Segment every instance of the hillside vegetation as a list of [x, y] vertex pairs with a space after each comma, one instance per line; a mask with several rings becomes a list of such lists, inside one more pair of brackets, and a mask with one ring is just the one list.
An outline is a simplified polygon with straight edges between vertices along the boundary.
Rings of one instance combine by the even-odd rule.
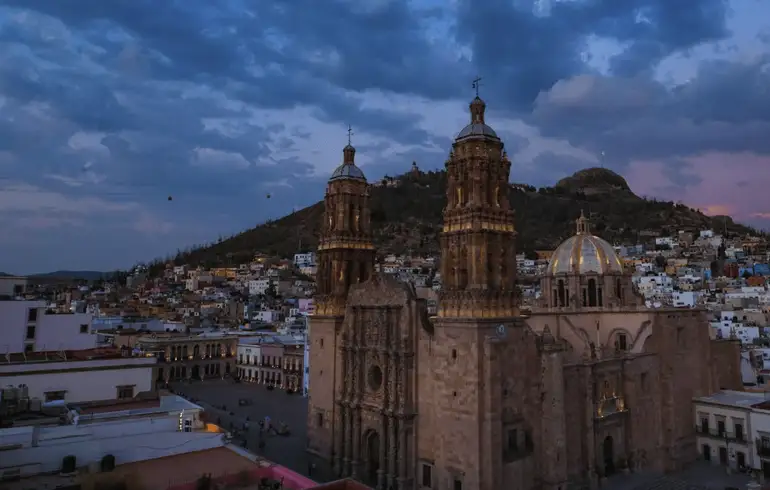
[[[580, 171], [560, 181], [553, 187], [537, 189], [524, 184], [510, 184], [509, 193], [510, 204], [516, 211], [517, 245], [519, 250], [531, 253], [539, 249], [552, 249], [575, 232], [574, 221], [582, 210], [591, 217], [594, 232], [614, 244], [633, 244], [639, 241], [641, 232], [658, 232], [663, 235], [675, 233], [682, 229], [694, 231], [711, 228], [741, 235], [756, 231], [736, 223], [730, 217], [709, 217], [682, 204], [645, 199], [634, 195], [623, 178], [610, 170], [593, 168]], [[446, 172], [439, 171], [398, 176], [399, 186], [371, 187], [371, 213], [376, 245], [382, 253], [436, 254], [445, 198]], [[274, 221], [269, 222], [212, 244], [180, 252], [172, 260], [176, 263], [209, 266], [224, 266], [247, 262], [258, 252], [274, 256], [291, 257], [296, 252], [313, 250], [317, 246], [324, 205], [320, 202]]]

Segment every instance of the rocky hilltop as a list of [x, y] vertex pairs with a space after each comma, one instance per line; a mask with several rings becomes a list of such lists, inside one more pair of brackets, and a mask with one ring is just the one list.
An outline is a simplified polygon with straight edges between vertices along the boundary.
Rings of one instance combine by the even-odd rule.
[[[695, 231], [712, 228], [742, 235], [754, 231], [725, 217], [709, 217], [685, 205], [640, 198], [633, 193], [623, 177], [608, 169], [590, 167], [561, 180], [553, 187], [536, 188], [525, 184], [510, 184], [509, 199], [516, 212], [516, 225], [518, 232], [518, 250], [531, 254], [537, 249], [553, 249], [563, 240], [574, 233], [574, 221], [582, 210], [591, 217], [594, 232], [612, 243], [637, 243], [642, 235], [675, 233], [683, 229]], [[434, 254], [438, 252], [438, 239], [445, 200], [446, 173], [442, 171], [411, 173], [398, 177], [390, 184], [371, 187], [371, 211], [376, 243], [382, 253]], [[212, 266], [236, 264], [248, 261], [256, 252], [288, 257], [301, 250], [312, 250], [317, 246], [324, 205], [320, 202], [274, 221], [269, 222], [213, 244], [178, 253], [175, 262]]]

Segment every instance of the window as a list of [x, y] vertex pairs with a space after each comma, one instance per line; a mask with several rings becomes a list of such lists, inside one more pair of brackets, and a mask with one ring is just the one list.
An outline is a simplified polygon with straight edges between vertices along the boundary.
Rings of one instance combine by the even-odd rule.
[[707, 434], [709, 433], [709, 421], [708, 417], [701, 417], [700, 422], [700, 428], [702, 433]]
[[742, 424], [738, 423], [734, 423], [734, 426], [735, 438], [740, 441], [743, 441], [744, 439], [743, 429]]
[[744, 469], [746, 466], [746, 462], [745, 453], [741, 452], [736, 452], [736, 459], [737, 465], [739, 469]]
[[459, 479], [455, 478], [454, 481], [453, 486], [453, 490], [462, 490], [462, 481]]
[[21, 295], [23, 292], [23, 286], [21, 285], [14, 285], [13, 289], [14, 291], [14, 295]]
[[30, 353], [34, 352], [34, 344], [26, 344], [24, 347], [24, 352], [26, 353]]
[[724, 420], [721, 420], [717, 421], [717, 432], [719, 436], [724, 436], [726, 431], [725, 422]]
[[320, 348], [323, 348], [324, 343], [323, 338], [320, 338], [319, 341]]
[[66, 395], [66, 391], [53, 391], [49, 392], [45, 392], [45, 402], [50, 402], [55, 401], [64, 400]]
[[81, 324], [80, 327], [80, 333], [88, 333], [88, 331], [89, 329], [87, 324]]
[[431, 465], [427, 464], [422, 464], [422, 488], [432, 488], [432, 469]]
[[323, 414], [320, 412], [319, 411], [316, 415], [316, 421], [317, 427], [323, 427]]
[[26, 339], [29, 340], [33, 340], [35, 339], [36, 327], [34, 326], [28, 326], [26, 330]]
[[707, 444], [703, 444], [702, 447], [702, 455], [704, 460], [706, 461], [710, 461], [711, 457], [711, 453], [710, 446]]
[[37, 309], [29, 309], [28, 312], [28, 322], [35, 322], [37, 321], [38, 311]]
[[728, 465], [728, 455], [727, 448], [725, 447], [720, 447], [719, 450], [719, 461], [721, 465], [726, 466]]
[[508, 452], [513, 453], [518, 451], [518, 429], [508, 429], [506, 436], [507, 440], [506, 441], [506, 448]]
[[134, 397], [134, 386], [133, 385], [129, 386], [117, 386], [117, 399], [130, 399]]
[[628, 347], [627, 344], [627, 339], [626, 334], [622, 333], [620, 333], [619, 335], [618, 333], [617, 341], [618, 349], [622, 351], [626, 351]]

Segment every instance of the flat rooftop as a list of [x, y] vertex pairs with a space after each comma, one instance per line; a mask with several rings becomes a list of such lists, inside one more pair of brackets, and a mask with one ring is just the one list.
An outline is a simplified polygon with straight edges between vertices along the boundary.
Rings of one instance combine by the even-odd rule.
[[194, 482], [204, 474], [211, 474], [212, 479], [258, 469], [262, 465], [245, 457], [226, 447], [219, 447], [212, 449], [198, 451], [121, 465], [116, 467], [113, 473], [120, 476], [138, 480], [142, 488], [153, 489], [163, 489], [183, 485]]
[[79, 361], [95, 360], [116, 359], [126, 357], [138, 357], [130, 355], [130, 350], [126, 356], [120, 349], [109, 347], [80, 350], [48, 351], [38, 351], [27, 353], [10, 353], [0, 357], [0, 364], [16, 364], [48, 362], [56, 362]]
[[765, 393], [760, 393], [741, 391], [727, 390], [723, 390], [709, 396], [699, 397], [693, 399], [698, 402], [749, 408], [761, 404], [767, 400]]

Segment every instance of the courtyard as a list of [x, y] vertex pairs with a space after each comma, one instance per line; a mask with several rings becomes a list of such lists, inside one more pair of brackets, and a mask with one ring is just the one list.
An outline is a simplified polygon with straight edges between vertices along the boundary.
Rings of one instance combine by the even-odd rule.
[[[251, 452], [319, 482], [330, 481], [334, 479], [330, 468], [321, 461], [314, 458], [306, 452], [307, 416], [307, 399], [298, 394], [289, 394], [280, 389], [268, 390], [266, 386], [249, 383], [237, 383], [231, 380], [205, 380], [207, 381], [171, 382], [171, 390], [200, 405], [205, 409], [208, 420], [234, 433], [233, 443], [246, 447]], [[289, 432], [289, 435], [279, 435], [272, 431], [260, 431], [259, 421], [264, 421], [268, 416], [272, 426], [278, 428], [284, 423]], [[250, 405], [239, 406], [240, 399], [250, 400]], [[264, 444], [260, 448], [260, 439]]]

